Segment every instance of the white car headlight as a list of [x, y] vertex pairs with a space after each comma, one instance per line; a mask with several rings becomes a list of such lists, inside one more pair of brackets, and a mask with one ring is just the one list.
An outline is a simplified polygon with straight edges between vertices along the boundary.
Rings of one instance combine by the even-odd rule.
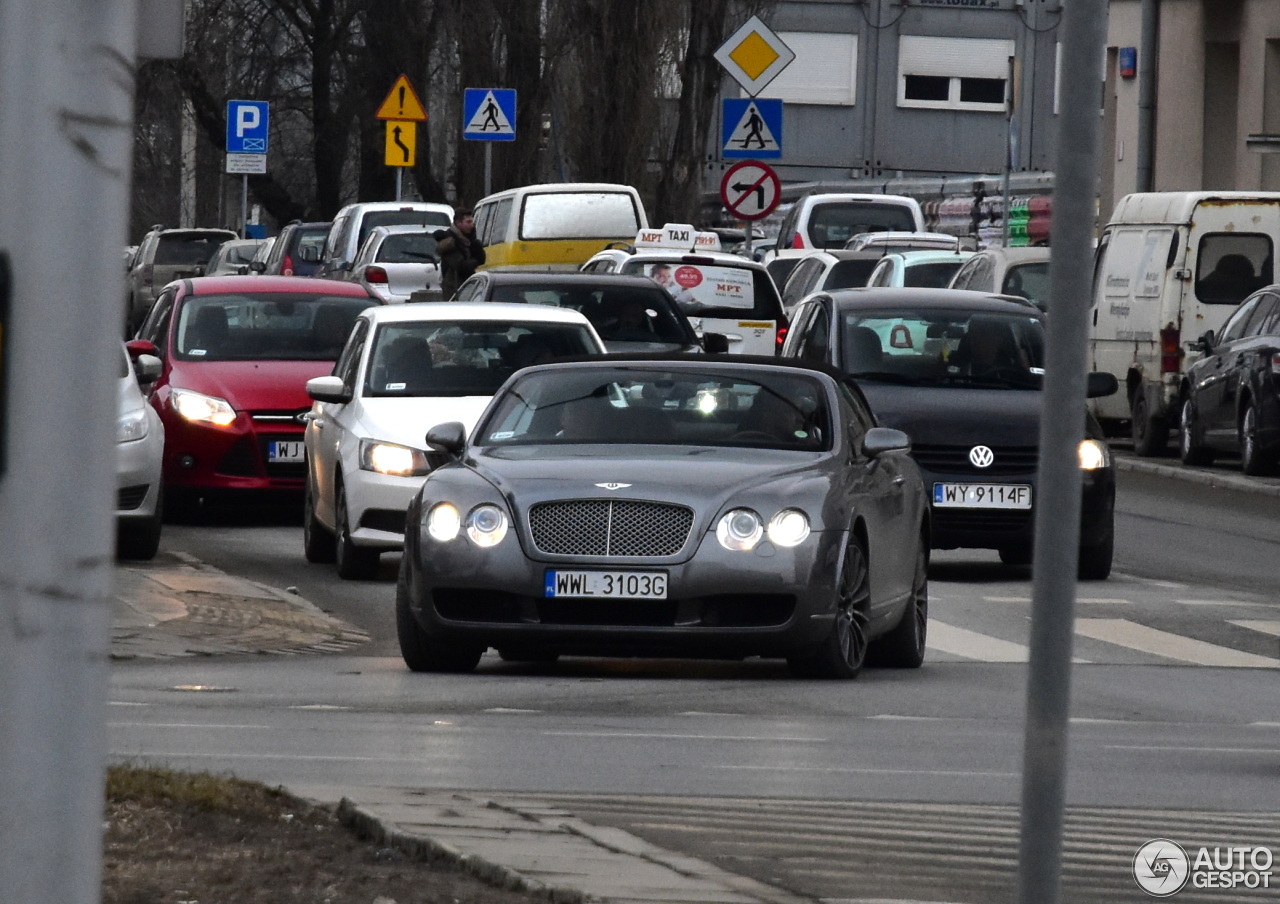
[[737, 551], [749, 551], [757, 545], [764, 533], [764, 526], [759, 515], [752, 510], [741, 508], [729, 511], [721, 518], [716, 529], [716, 537], [724, 548]]
[[401, 445], [366, 439], [360, 442], [360, 469], [395, 476], [419, 476], [427, 474], [431, 469], [425, 452]]
[[175, 410], [185, 419], [193, 422], [210, 424], [221, 427], [230, 426], [236, 419], [236, 412], [226, 400], [206, 395], [189, 390], [174, 388], [171, 394], [171, 402]]
[[1109, 447], [1105, 444], [1092, 439], [1085, 439], [1080, 444], [1078, 448], [1079, 467], [1084, 470], [1095, 470], [1107, 467], [1111, 464], [1111, 457]]
[[501, 542], [508, 532], [509, 523], [505, 512], [498, 506], [491, 504], [482, 504], [471, 511], [467, 519], [467, 535], [477, 545], [483, 547], [492, 547]]
[[770, 521], [766, 531], [769, 540], [777, 546], [786, 547], [794, 547], [803, 542], [810, 535], [810, 526], [809, 521], [805, 513], [797, 509], [784, 509], [776, 514]]
[[430, 509], [427, 518], [427, 530], [431, 537], [440, 542], [450, 542], [458, 536], [461, 526], [461, 518], [458, 509], [450, 503], [444, 502], [437, 504]]
[[119, 417], [117, 421], [117, 429], [116, 442], [122, 443], [140, 440], [146, 437], [148, 433], [147, 409], [137, 409]]

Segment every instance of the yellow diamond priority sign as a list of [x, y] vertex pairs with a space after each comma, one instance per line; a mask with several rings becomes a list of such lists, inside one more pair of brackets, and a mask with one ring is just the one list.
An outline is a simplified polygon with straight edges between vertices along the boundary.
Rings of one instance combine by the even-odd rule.
[[713, 56], [750, 96], [755, 97], [788, 65], [795, 59], [795, 53], [757, 16], [753, 16], [720, 46]]

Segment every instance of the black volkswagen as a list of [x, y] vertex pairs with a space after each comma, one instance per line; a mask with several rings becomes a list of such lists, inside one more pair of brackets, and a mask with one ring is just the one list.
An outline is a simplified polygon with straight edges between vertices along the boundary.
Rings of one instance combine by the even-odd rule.
[[[1027, 564], [1031, 560], [1044, 354], [1044, 315], [1029, 302], [973, 292], [920, 289], [855, 289], [814, 296], [796, 311], [783, 355], [834, 365], [857, 380], [880, 423], [906, 432], [912, 439], [912, 454], [922, 471], [932, 507], [933, 548], [995, 548], [1006, 564]], [[1098, 422], [1087, 414], [1086, 435], [1077, 452], [1083, 480], [1083, 501], [1078, 575], [1084, 579], [1105, 579], [1112, 568], [1115, 478], [1112, 457]], [[1106, 395], [1117, 391], [1114, 379], [1090, 375], [1090, 394]]]
[[659, 656], [783, 657], [801, 677], [853, 678], [870, 654], [888, 666], [918, 667], [924, 658], [927, 617], [928, 510], [918, 470], [906, 453], [909, 441], [900, 431], [875, 427], [864, 400], [836, 374], [767, 358], [606, 358], [520, 370], [499, 390], [468, 441], [460, 424], [437, 425], [426, 441], [455, 459], [430, 473], [409, 510], [396, 609], [400, 646], [407, 665], [417, 671], [470, 671], [490, 646], [507, 659], [551, 659], [566, 653]]

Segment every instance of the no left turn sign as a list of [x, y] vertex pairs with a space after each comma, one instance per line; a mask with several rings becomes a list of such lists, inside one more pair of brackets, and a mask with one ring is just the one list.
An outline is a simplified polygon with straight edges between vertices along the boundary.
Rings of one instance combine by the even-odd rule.
[[727, 210], [737, 219], [752, 221], [765, 218], [776, 209], [780, 201], [781, 187], [777, 174], [766, 164], [756, 161], [742, 161], [732, 167], [725, 173], [720, 186], [720, 196]]

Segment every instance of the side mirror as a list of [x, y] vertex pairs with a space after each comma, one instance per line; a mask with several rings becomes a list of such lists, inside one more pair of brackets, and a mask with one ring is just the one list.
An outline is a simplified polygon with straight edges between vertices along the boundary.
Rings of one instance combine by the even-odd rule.
[[1204, 354], [1211, 354], [1216, 342], [1216, 337], [1213, 330], [1208, 330], [1198, 339], [1198, 345]]
[[868, 459], [874, 459], [886, 453], [910, 450], [911, 444], [909, 436], [902, 431], [890, 428], [876, 427], [867, 431], [862, 444], [862, 452]]
[[306, 390], [309, 396], [316, 401], [334, 403], [345, 403], [350, 401], [353, 396], [340, 377], [332, 376], [322, 376], [308, 380], [306, 384]]
[[349, 270], [352, 266], [352, 262], [347, 260], [342, 260], [336, 262], [329, 268], [330, 272], [344, 272]]
[[160, 377], [163, 370], [163, 362], [156, 356], [149, 354], [139, 354], [134, 361], [135, 372], [140, 385], [148, 385], [155, 382]]
[[1113, 374], [1101, 372], [1090, 372], [1087, 377], [1087, 398], [1107, 397], [1116, 394], [1119, 386], [1117, 378]]
[[159, 352], [154, 343], [148, 340], [140, 339], [134, 339], [125, 343], [126, 350], [135, 361], [135, 367], [139, 356], [145, 355], [159, 357]]
[[195, 276], [197, 277], [204, 276], [206, 272], [206, 265], [197, 265], [195, 268]]
[[254, 273], [261, 274], [265, 272], [266, 268], [266, 261], [254, 260], [248, 265], [248, 269]]
[[446, 422], [435, 426], [426, 433], [426, 443], [431, 449], [455, 456], [460, 455], [465, 445], [466, 439], [466, 428], [461, 422]]
[[704, 331], [703, 338], [704, 351], [708, 354], [726, 354], [729, 350], [729, 341], [726, 335]]

